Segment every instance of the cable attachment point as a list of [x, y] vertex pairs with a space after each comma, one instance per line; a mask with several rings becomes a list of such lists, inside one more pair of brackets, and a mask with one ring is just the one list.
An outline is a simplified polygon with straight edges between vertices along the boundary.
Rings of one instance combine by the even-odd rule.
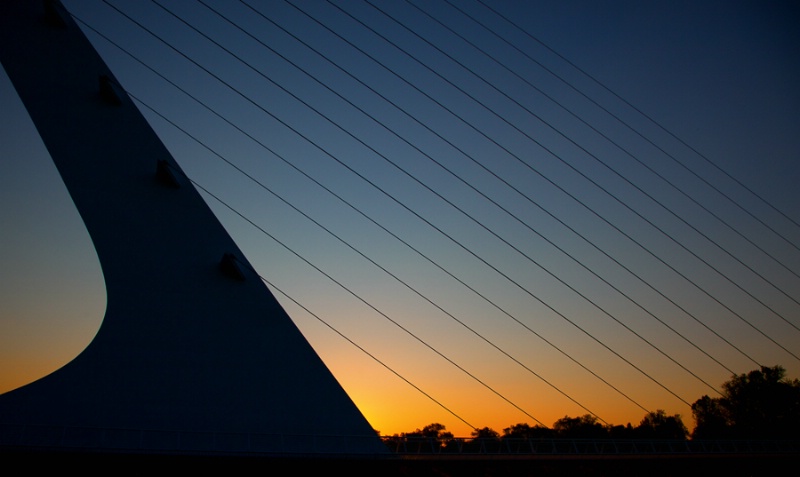
[[241, 265], [237, 258], [232, 253], [225, 253], [220, 262], [220, 270], [228, 277], [238, 281], [245, 281], [245, 276], [242, 270]]

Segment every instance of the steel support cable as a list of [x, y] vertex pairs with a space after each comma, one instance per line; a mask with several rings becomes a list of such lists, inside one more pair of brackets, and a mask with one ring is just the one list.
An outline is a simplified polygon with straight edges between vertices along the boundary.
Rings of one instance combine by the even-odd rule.
[[[258, 273], [249, 263], [243, 263], [236, 257], [237, 262], [247, 267], [265, 283], [281, 294], [332, 331], [380, 365], [416, 390], [450, 414], [471, 428], [476, 430], [476, 428], [454, 411], [415, 384], [351, 339], [330, 324], [290, 295]], [[228, 204], [199, 184], [185, 175], [182, 176], [188, 180], [197, 188], [209, 196], [213, 198], [221, 204], [241, 217], [252, 225], [254, 225], [250, 220], [246, 218]], [[131, 97], [151, 111], [166, 119], [145, 103], [128, 92]], [[179, 129], [185, 133], [184, 129], [178, 128]], [[173, 122], [169, 123], [177, 127]]]
[[[286, 292], [256, 272], [254, 273], [265, 283], [302, 309], [336, 334], [393, 374], [460, 421], [472, 429], [478, 429], [471, 424], [458, 414], [405, 377], [338, 330], [299, 302]], [[193, 182], [198, 188], [200, 186]]]
[[[248, 263], [243, 262], [236, 256], [236, 261], [250, 270], [266, 284], [278, 292], [346, 341], [407, 384], [470, 428], [477, 429], [458, 414], [395, 370], [323, 319], [290, 295], [264, 277]], [[232, 165], [229, 161], [165, 117], [146, 103], [126, 90], [129, 96], [194, 140], [199, 144], [228, 163]], [[201, 185], [187, 176], [181, 169], [180, 173], [197, 188], [201, 190], [224, 206], [238, 215], [252, 225], [253, 223], [217, 196]]]
[[[405, 377], [338, 330], [299, 302], [286, 292], [256, 272], [255, 273], [263, 282], [278, 292], [335, 333], [356, 348], [413, 388], [427, 398], [473, 430], [477, 428], [471, 424], [458, 414]], [[193, 182], [199, 188], [200, 186]]]
[[[482, 223], [411, 174], [357, 136], [326, 116], [317, 109], [239, 57], [228, 49], [175, 14], [155, 0], [150, 0], [183, 23], [188, 27], [208, 40], [274, 85], [323, 118], [406, 175], [491, 234], [564, 285], [635, 336], [711, 389], [716, 391], [715, 387], [706, 381], [624, 323], [606, 310], [560, 278], [509, 242], [501, 237]], [[534, 296], [532, 293], [480, 257], [474, 252], [437, 227], [434, 227], [446, 237], [521, 288], [529, 295]], [[602, 342], [569, 319], [568, 321], [600, 344]], [[374, 186], [405, 208], [410, 211], [410, 209], [376, 185]], [[350, 170], [355, 172], [351, 167], [345, 166]], [[433, 226], [428, 220], [424, 221]], [[688, 405], [688, 401], [682, 400]], [[606, 348], [610, 348], [603, 343]]]
[[207, 190], [194, 183], [193, 184], [218, 201], [235, 214], [250, 224], [283, 248], [295, 256], [322, 275], [372, 310], [382, 316], [388, 321], [463, 373], [528, 417], [540, 424], [544, 426], [542, 422], [488, 384], [451, 359], [404, 326], [392, 318], [329, 274], [318, 267], [257, 224]]
[[[330, 229], [303, 211], [260, 181], [236, 165], [231, 161], [180, 126], [138, 98], [129, 93], [128, 94], [148, 109], [221, 160], [229, 165], [277, 199], [312, 223], [345, 246], [405, 287], [496, 350], [578, 406], [585, 411], [596, 417], [603, 422], [609, 424], [604, 419], [529, 367], [484, 336], [405, 281], [352, 245]], [[650, 412], [649, 410], [630, 398], [627, 398], [646, 412]], [[242, 216], [238, 211], [233, 211]]]
[[[652, 251], [591, 208], [557, 183], [528, 164], [524, 164], [533, 172], [566, 195], [647, 253], [722, 307], [745, 323], [754, 328], [752, 324], [737, 312], [731, 308]], [[401, 80], [459, 120], [509, 155], [519, 161], [525, 163], [517, 155], [473, 125], [462, 118], [436, 99], [429, 95], [398, 73], [390, 68], [374, 57], [333, 30], [323, 23], [295, 5], [283, 0], [288, 4], [318, 24], [361, 53], [366, 56]], [[753, 362], [758, 364], [758, 362], [700, 321], [696, 320], [723, 340], [728, 343]], [[775, 342], [771, 338], [767, 337], [769, 341]], [[485, 170], [490, 171], [486, 167], [482, 166]]]
[[[597, 374], [586, 366], [528, 326], [499, 305], [459, 278], [432, 259], [345, 199], [276, 152], [264, 143], [245, 131], [230, 120], [221, 115], [215, 110], [148, 65], [121, 46], [88, 24], [73, 15], [76, 20], [116, 47], [143, 66], [180, 91], [185, 95], [263, 148], [275, 157], [279, 159], [335, 198], [404, 245], [502, 313], [517, 323], [538, 338], [640, 408], [648, 412], [646, 408]], [[259, 182], [233, 164], [222, 158], [238, 171], [260, 186]], [[137, 98], [139, 102], [166, 121], [171, 123], [177, 128], [171, 121]]]
[[[385, 96], [345, 69], [322, 54], [303, 40], [287, 30], [282, 26], [266, 16], [262, 12], [247, 4], [244, 0], [239, 0], [254, 12], [276, 27], [280, 29], [318, 55], [323, 59], [378, 96], [454, 149], [518, 194], [540, 210], [552, 218], [623, 269], [699, 324], [735, 350], [758, 366], [762, 365], [738, 347], [722, 336], [692, 313], [676, 302], [618, 260], [602, 249], [585, 236], [548, 210], [522, 191], [510, 183], [455, 144], [412, 115], [402, 107]], [[706, 351], [699, 348], [692, 342], [655, 316], [654, 317], [668, 328], [732, 374], [735, 374], [732, 370], [707, 353]], [[424, 152], [420, 151], [425, 156], [464, 183], [469, 187], [475, 189], [474, 187], [459, 176]], [[523, 222], [515, 215], [496, 203], [491, 198], [485, 197], [489, 200], [533, 232], [541, 236], [538, 232], [532, 229], [527, 223]], [[306, 71], [295, 65], [292, 61], [286, 60], [304, 72]], [[476, 190], [480, 195], [485, 196], [482, 192]], [[285, 59], [283, 55], [276, 52], [275, 53]], [[418, 149], [415, 145], [410, 144], [413, 148]], [[397, 136], [395, 132], [387, 128], [391, 132]], [[577, 262], [582, 266], [586, 267], [583, 263]], [[352, 104], [349, 100], [342, 98], [349, 103]], [[638, 303], [634, 302], [637, 306], [642, 307]], [[551, 241], [542, 236], [546, 241]], [[257, 41], [261, 43], [261, 41], [253, 37]], [[323, 84], [326, 88], [330, 89], [328, 86]], [[603, 277], [597, 277], [604, 281]], [[644, 310], [649, 314], [649, 310]], [[360, 110], [357, 106], [353, 106]], [[369, 117], [367, 113], [363, 113]], [[383, 125], [379, 121], [378, 124]], [[404, 141], [408, 142], [401, 137]]]
[[[563, 158], [547, 148], [540, 142], [466, 91], [403, 49], [387, 38], [336, 5], [336, 8], [366, 27], [400, 51], [420, 64], [512, 128], [542, 148], [558, 160], [612, 198], [618, 203], [636, 215], [673, 242], [772, 313], [800, 332], [800, 328], [777, 311], [736, 282], [728, 275], [723, 273], [713, 265], [659, 226], [626, 203], [613, 193]], [[695, 232], [782, 294], [800, 306], [799, 302], [717, 243], [683, 218], [657, 200], [651, 195], [622, 175], [599, 158], [562, 132], [545, 121], [539, 116], [473, 71], [427, 40], [374, 5], [368, 0], [363, 1], [451, 60], [535, 118], [627, 183]], [[334, 5], [331, 0], [326, 0], [329, 4]]]
[[[248, 264], [246, 265], [263, 281], [335, 333], [393, 374], [453, 416], [471, 428], [475, 429], [475, 427], [458, 414], [426, 392], [351, 339], [303, 305], [291, 296], [262, 276]], [[235, 168], [255, 181], [256, 180], [227, 160], [161, 114], [146, 103], [129, 92], [123, 89], [129, 96], [188, 136]], [[196, 182], [185, 175], [181, 169], [180, 173], [196, 187], [242, 217], [237, 211]], [[73, 14], [73, 18], [93, 31], [141, 63], [139, 60], [94, 28]], [[541, 424], [541, 422], [530, 416], [535, 420]]]
[[691, 406], [688, 402], [670, 389], [620, 354], [586, 331], [574, 322], [499, 270], [481, 258], [430, 222], [382, 189], [365, 177], [345, 164], [316, 143], [289, 125], [257, 103], [231, 86], [219, 77], [164, 40], [140, 23], [108, 2], [108, 0], [102, 1], [136, 25], [163, 43], [171, 49], [217, 80], [274, 119], [322, 152], [355, 174], [402, 207], [445, 236], [498, 273], [533, 298], [581, 331], [593, 340], [653, 382], [688, 406]]
[[[344, 290], [413, 338], [439, 356], [515, 408], [538, 423], [544, 426], [542, 422], [476, 376], [445, 355], [383, 312], [330, 275], [309, 261], [265, 230], [237, 211], [226, 204], [226, 207], [259, 230], [268, 237]], [[221, 79], [158, 36], [146, 27], [106, 0], [102, 1], [145, 31], [156, 38], [174, 51], [188, 60], [227, 86]], [[326, 150], [320, 149], [326, 154], [330, 155]], [[319, 146], [309, 140], [311, 144]], [[293, 130], [297, 134], [308, 139]], [[217, 200], [217, 196], [212, 196]], [[233, 90], [240, 94], [237, 90]]]
[[[270, 51], [291, 65], [324, 88], [341, 99], [378, 125], [405, 143], [492, 204], [565, 255], [618, 293], [681, 338], [690, 345], [729, 372], [735, 375], [733, 371], [646, 308], [554, 242], [533, 228], [513, 213], [424, 151], [360, 107], [292, 61], [263, 42], [218, 11], [207, 5], [201, 0], [196, 0], [200, 3]], [[448, 141], [445, 141], [460, 152], [476, 162], [476, 160]], [[549, 272], [521, 251], [520, 253], [538, 266]], [[403, 109], [397, 107], [405, 114], [420, 124], [422, 124]]]
[[[738, 202], [705, 179], [682, 162], [649, 139], [622, 119], [594, 100], [545, 66], [517, 47], [473, 16], [465, 12], [449, 0], [443, 0], [523, 55], [611, 116], [624, 126], [649, 143], [690, 173], [766, 228], [779, 237], [796, 250], [800, 251], [800, 246], [780, 233]], [[800, 224], [759, 195], [711, 160], [654, 119], [626, 100], [594, 77], [504, 15], [481, 0], [475, 0], [481, 5], [545, 48], [618, 99], [696, 154], [723, 174], [797, 227], [800, 227]]]
[[[486, 58], [523, 82], [574, 118], [582, 123], [622, 152], [697, 206], [731, 231], [740, 237], [756, 249], [771, 259], [774, 263], [799, 279], [800, 275], [790, 268], [785, 263], [774, 256], [718, 215], [670, 180], [633, 154], [628, 150], [568, 108], [556, 99], [538, 87], [502, 62], [496, 57], [487, 53], [484, 49], [439, 20], [419, 6], [415, 4], [410, 0], [404, 0], [410, 5], [478, 51]], [[789, 298], [799, 304], [793, 297]]]
[[[338, 128], [391, 164], [410, 178], [422, 186], [504, 243], [508, 246], [582, 298], [587, 302], [679, 367], [717, 393], [716, 388], [663, 350], [627, 325], [594, 301], [569, 284], [528, 255], [496, 233], [462, 209], [409, 173], [395, 163], [335, 122], [331, 121]], [[525, 288], [472, 251], [453, 238], [437, 228], [442, 234], [469, 253], [528, 294], [536, 299], [542, 301]], [[578, 328], [582, 332], [610, 350], [610, 348], [574, 322], [558, 312], [557, 314]], [[287, 91], [291, 95], [321, 116], [326, 117], [310, 105], [292, 93]], [[257, 72], [269, 80], [266, 76], [254, 69]], [[619, 353], [614, 352], [618, 357]]]
[[[504, 122], [564, 164], [608, 195], [621, 205], [633, 213], [663, 235], [685, 250], [720, 276], [789, 324], [794, 327], [787, 319], [746, 290], [726, 275], [722, 273], [707, 261], [689, 249], [661, 228], [613, 194], [560, 157], [551, 150], [495, 112], [429, 67], [395, 45], [381, 34], [328, 0], [327, 1], [333, 6], [401, 51], [427, 69], [435, 74]], [[755, 331], [799, 361], [800, 357], [796, 355], [739, 314], [734, 314], [747, 324]], [[519, 162], [532, 171], [539, 174], [532, 166], [517, 156], [512, 154]], [[509, 153], [507, 148], [500, 146], [496, 141], [489, 139], [493, 142]], [[478, 129], [466, 122], [464, 122], [477, 131]], [[481, 133], [488, 138], [485, 134]]]

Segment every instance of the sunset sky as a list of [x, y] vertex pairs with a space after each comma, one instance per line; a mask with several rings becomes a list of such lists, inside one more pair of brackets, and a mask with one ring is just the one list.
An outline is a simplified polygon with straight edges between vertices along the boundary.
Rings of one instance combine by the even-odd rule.
[[[691, 427], [690, 404], [735, 374], [781, 363], [792, 378], [800, 377], [800, 81], [800, 9], [795, 2], [697, 1], [549, 1], [407, 0], [221, 1], [63, 0], [65, 4], [189, 177], [225, 202], [204, 198], [370, 423], [383, 434], [400, 433], [439, 421], [457, 436], [468, 436], [473, 427], [503, 428], [519, 422], [550, 425], [559, 418], [590, 413], [611, 424], [638, 423], [647, 410], [681, 414]], [[106, 301], [102, 273], [85, 228], [30, 120], [3, 71], [0, 88], [0, 393], [47, 375], [73, 358], [90, 342], [101, 322]], [[379, 363], [336, 333], [331, 327], [378, 359]]]

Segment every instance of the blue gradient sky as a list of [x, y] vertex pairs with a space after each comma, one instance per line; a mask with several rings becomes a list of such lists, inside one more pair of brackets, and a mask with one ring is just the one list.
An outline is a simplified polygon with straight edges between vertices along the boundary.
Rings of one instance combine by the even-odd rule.
[[[524, 413], [462, 373], [214, 199], [207, 201], [262, 276], [459, 415], [459, 420], [380, 366], [278, 292], [276, 296], [375, 428], [390, 435], [438, 421], [458, 435], [469, 435], [471, 426], [501, 428], [520, 422], [552, 424], [557, 418], [593, 412], [610, 424], [638, 423], [644, 411], [275, 156], [303, 170], [650, 411], [658, 408], [690, 418], [689, 404], [730, 377], [757, 367], [743, 352], [762, 365], [783, 364], [792, 378], [800, 374], [800, 304], [800, 228], [747, 192], [680, 143], [521, 32], [473, 1], [455, 2], [634, 128], [757, 216], [753, 219], [647, 142], [515, 50], [439, 0], [415, 3], [585, 120], [707, 208], [706, 212], [534, 89], [402, 1], [374, 3], [497, 87], [500, 93], [363, 1], [333, 2], [364, 23], [357, 23], [326, 1], [298, 2], [303, 9], [380, 61], [382, 67], [282, 1], [252, 3], [265, 15], [446, 138], [451, 146], [275, 26], [236, 2], [209, 2], [284, 57], [277, 56], [194, 1], [166, 2], [168, 7], [261, 71], [268, 81], [150, 2], [109, 1], [246, 95], [253, 103], [237, 95], [101, 1], [64, 1], [73, 14], [212, 107], [275, 153], [228, 125], [92, 31], [86, 33], [126, 89], [535, 372], [537, 378], [143, 106], [143, 112], [189, 176], [292, 249], [523, 409]], [[491, 5], [660, 123], [798, 222], [800, 165], [800, 41], [798, 8], [790, 2], [497, 2]], [[6, 76], [0, 77], [0, 195], [0, 393], [57, 369], [87, 345], [101, 322], [105, 302], [101, 272], [84, 227]], [[703, 326], [459, 152], [453, 145], [496, 173], [703, 322]], [[380, 157], [387, 157], [518, 249], [519, 253]], [[533, 232], [431, 162], [420, 150], [443, 164], [542, 235]], [[547, 241], [551, 241], [693, 342], [692, 346]], [[550, 179], [680, 272], [676, 273], [550, 183]], [[400, 139], [283, 59], [287, 58], [405, 139]], [[377, 31], [447, 78], [450, 84], [375, 35]], [[500, 271], [503, 276], [413, 215], [420, 215]], [[349, 171], [330, 156], [348, 165], [408, 207], [403, 207]], [[558, 135], [508, 97], [553, 125], [574, 143]], [[635, 213], [579, 175], [570, 165], [628, 205]], [[596, 156], [637, 186], [639, 191], [590, 157]], [[715, 272], [668, 237], [672, 237], [730, 279]], [[428, 98], [426, 94], [476, 127], [479, 133]], [[566, 321], [565, 316], [614, 351], [610, 351]], [[527, 259], [520, 251], [557, 276], [586, 299]], [[649, 199], [642, 191], [659, 200], [691, 227]], [[706, 291], [754, 326], [758, 332], [706, 294]], [[333, 124], [288, 94], [287, 90], [332, 120]], [[697, 233], [693, 227], [731, 253], [733, 258]], [[707, 211], [733, 225], [734, 233]], [[452, 85], [489, 106], [482, 107]]]

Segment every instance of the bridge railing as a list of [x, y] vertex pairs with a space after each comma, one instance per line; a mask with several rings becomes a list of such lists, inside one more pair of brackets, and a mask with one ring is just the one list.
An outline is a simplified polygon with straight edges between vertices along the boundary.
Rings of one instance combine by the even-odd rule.
[[375, 436], [284, 434], [204, 432], [145, 429], [134, 429], [0, 424], [0, 450], [18, 449], [49, 450], [154, 453], [286, 455], [354, 455], [388, 453]]
[[388, 436], [381, 439], [392, 453], [404, 455], [429, 455], [433, 454], [450, 455], [585, 455], [671, 455], [679, 454], [694, 455], [721, 454], [769, 454], [800, 453], [800, 440], [662, 440], [640, 439], [562, 439], [542, 438], [536, 439], [514, 438], [454, 438], [442, 440], [437, 438]]
[[467, 438], [442, 439], [419, 437], [385, 436], [379, 440], [374, 436], [236, 433], [179, 431], [146, 429], [132, 429], [0, 424], [0, 451], [12, 449], [44, 449], [155, 453], [179, 453], [277, 455], [349, 455], [380, 454], [400, 456], [568, 456], [681, 455], [733, 455], [800, 454], [800, 440], [659, 440], [637, 439]]

